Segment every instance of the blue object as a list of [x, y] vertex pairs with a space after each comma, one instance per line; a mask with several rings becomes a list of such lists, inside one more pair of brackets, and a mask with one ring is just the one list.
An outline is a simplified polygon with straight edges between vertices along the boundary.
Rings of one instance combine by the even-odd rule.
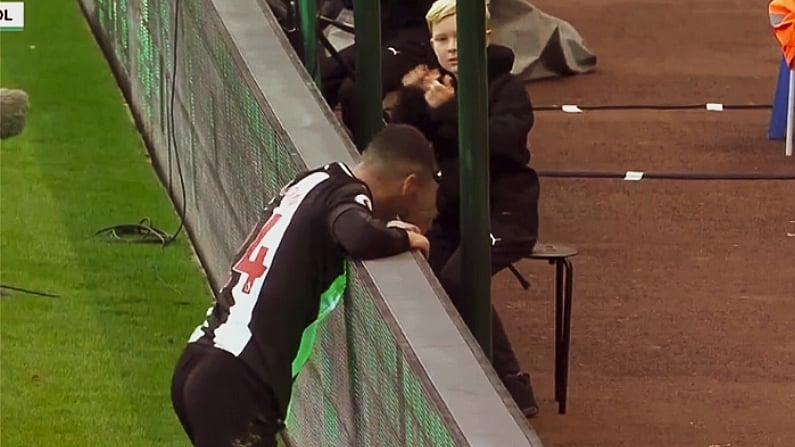
[[768, 135], [769, 140], [785, 140], [786, 136], [788, 91], [789, 83], [789, 73], [790, 71], [785, 59], [782, 57], [779, 74], [774, 96], [773, 105]]

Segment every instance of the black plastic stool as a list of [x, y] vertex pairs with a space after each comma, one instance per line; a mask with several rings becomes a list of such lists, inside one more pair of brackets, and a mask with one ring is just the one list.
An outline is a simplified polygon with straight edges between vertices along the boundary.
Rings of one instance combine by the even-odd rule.
[[[560, 414], [566, 414], [569, 363], [573, 284], [573, 267], [569, 258], [577, 256], [577, 250], [563, 245], [537, 243], [531, 255], [527, 259], [545, 260], [555, 266], [555, 357], [554, 377], [555, 399], [558, 403], [558, 410]], [[508, 267], [526, 291], [531, 285], [513, 264]]]

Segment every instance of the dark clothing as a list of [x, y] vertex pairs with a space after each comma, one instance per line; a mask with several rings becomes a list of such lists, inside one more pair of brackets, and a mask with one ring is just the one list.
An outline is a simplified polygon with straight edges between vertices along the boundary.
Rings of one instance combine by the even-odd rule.
[[277, 447], [276, 436], [283, 427], [272, 391], [263, 383], [237, 358], [225, 351], [200, 344], [189, 344], [179, 360], [174, 373], [171, 390], [173, 407], [182, 425], [193, 445], [199, 447], [231, 447], [235, 445], [244, 445], [252, 447]]
[[[492, 274], [497, 273], [532, 252], [538, 233], [538, 214], [539, 182], [535, 171], [529, 167], [530, 154], [527, 148], [527, 137], [533, 125], [534, 119], [531, 102], [522, 84], [510, 74], [514, 59], [513, 51], [505, 47], [490, 45], [487, 49], [490, 175], [491, 232], [493, 240], [498, 239], [503, 243], [492, 244]], [[438, 216], [428, 234], [431, 245], [430, 264], [453, 303], [458, 307], [466, 291], [462, 287], [462, 264], [460, 238], [460, 219], [458, 119], [456, 98], [435, 110], [428, 106], [421, 88], [405, 87], [399, 91], [398, 101], [392, 112], [392, 122], [415, 125], [432, 142], [442, 175], [437, 200]], [[492, 345], [493, 351], [492, 365], [504, 382], [521, 370], [497, 312], [492, 307], [493, 323]], [[528, 382], [526, 388], [530, 401], [523, 403], [514, 395], [516, 402], [525, 407], [536, 405]]]
[[[427, 27], [425, 19], [425, 15], [435, 0], [381, 0], [381, 27], [382, 41], [386, 41], [392, 39], [400, 30], [417, 25], [423, 25]], [[342, 7], [353, 10], [355, 5], [354, 0], [341, 0]], [[333, 3], [339, 0], [327, 0]]]
[[235, 258], [228, 282], [221, 291], [205, 322], [195, 330], [189, 341], [213, 347], [230, 353], [252, 371], [253, 375], [273, 390], [278, 415], [283, 418], [290, 400], [293, 380], [292, 365], [300, 346], [304, 330], [317, 319], [321, 308], [321, 296], [344, 271], [345, 256], [364, 259], [394, 255], [409, 249], [408, 234], [403, 230], [390, 228], [372, 217], [372, 196], [367, 186], [354, 177], [351, 171], [342, 163], [334, 163], [304, 174], [284, 189], [280, 197], [272, 203]]
[[[535, 171], [529, 167], [530, 153], [527, 148], [527, 138], [534, 122], [534, 118], [531, 101], [523, 85], [510, 73], [514, 60], [513, 51], [506, 47], [490, 44], [487, 49], [489, 133], [490, 175], [492, 226], [492, 232], [495, 237], [505, 240], [536, 240], [538, 228], [537, 204], [539, 184]], [[433, 144], [442, 175], [437, 202], [439, 214], [437, 221], [444, 229], [457, 231], [460, 226], [459, 160], [457, 100], [452, 100], [437, 109], [433, 109], [428, 106], [420, 89], [412, 87], [404, 87], [399, 92], [398, 102], [392, 112], [392, 122], [410, 124], [420, 129]]]
[[[402, 79], [403, 75], [417, 66], [423, 64], [434, 68], [436, 61], [427, 38], [419, 37], [415, 40], [410, 40], [413, 33], [420, 34], [427, 33], [427, 27], [419, 30], [408, 30], [399, 37], [400, 42], [391, 42], [382, 47], [382, 98], [391, 92], [398, 90], [402, 85]], [[354, 78], [346, 76], [335, 85], [335, 80], [325, 79], [328, 86], [324, 91], [328, 94], [327, 98], [329, 102], [339, 103], [342, 115], [343, 124], [351, 133], [359, 151], [363, 151], [368, 142], [364, 139], [359, 137], [361, 112], [362, 108], [358, 102], [359, 96]], [[338, 96], [335, 99], [333, 92]], [[351, 52], [356, 51], [351, 48]]]
[[[460, 238], [459, 233], [436, 225], [426, 234], [432, 246], [429, 263], [454, 305], [458, 308], [465, 292], [462, 286], [462, 264]], [[496, 309], [492, 306], [492, 365], [500, 378], [520, 372], [520, 367]], [[501, 247], [493, 247], [491, 252], [492, 274], [497, 273], [525, 256], [527, 250], [520, 246], [512, 249]]]
[[300, 19], [298, 14], [297, 5], [289, 0], [265, 0], [270, 7], [271, 11], [278, 22], [291, 46], [300, 60], [304, 61], [304, 44], [299, 22]]
[[[430, 37], [427, 26], [422, 25], [403, 29], [394, 38], [382, 42], [382, 97], [388, 93], [399, 89], [402, 85], [402, 77], [409, 71], [418, 65], [425, 64], [432, 67], [436, 65], [436, 59], [430, 44]], [[336, 59], [330, 56], [322, 58], [320, 63], [321, 81], [321, 90], [323, 95], [330, 107], [334, 107], [339, 103], [344, 111], [352, 116], [355, 114], [355, 79], [350, 75], [355, 74], [356, 62], [356, 54], [355, 45], [351, 45], [338, 53], [353, 73], [349, 73]]]
[[[398, 90], [402, 85], [402, 77], [409, 71], [419, 65], [424, 64], [433, 67], [437, 66], [437, 61], [430, 44], [430, 35], [425, 16], [433, 1], [429, 0], [382, 0], [381, 12], [382, 16], [381, 64], [382, 78], [382, 99], [387, 93]], [[320, 62], [321, 82], [321, 92], [331, 108], [341, 105], [343, 123], [354, 135], [354, 141], [362, 141], [355, 136], [358, 130], [357, 119], [360, 115], [357, 100], [355, 76], [356, 62], [355, 44], [341, 50], [339, 54], [351, 72], [341, 65], [334, 57], [328, 56], [323, 57]]]
[[[403, 75], [411, 69], [421, 64], [436, 65], [436, 58], [430, 46], [430, 35], [425, 16], [434, 0], [381, 0], [381, 23], [382, 73], [383, 95], [400, 87]], [[321, 59], [321, 89], [325, 98], [332, 108], [340, 101], [345, 101], [345, 105], [354, 105], [351, 93], [356, 90], [347, 87], [348, 94], [342, 96], [340, 89], [346, 81], [351, 85], [355, 82], [347, 71], [331, 55]], [[355, 72], [356, 63], [355, 44], [339, 51], [340, 55], [347, 65]], [[353, 5], [344, 5], [351, 9]]]
[[402, 85], [402, 78], [404, 74], [418, 65], [423, 64], [433, 67], [438, 64], [430, 43], [431, 36], [425, 16], [435, 0], [382, 0], [381, 5], [382, 23], [381, 21], [383, 55], [382, 56], [382, 72], [383, 94], [399, 89]]
[[389, 41], [396, 38], [403, 30], [411, 28], [424, 27], [427, 33], [428, 28], [425, 16], [435, 0], [381, 0], [381, 12], [382, 20], [381, 24], [382, 34], [382, 41]]

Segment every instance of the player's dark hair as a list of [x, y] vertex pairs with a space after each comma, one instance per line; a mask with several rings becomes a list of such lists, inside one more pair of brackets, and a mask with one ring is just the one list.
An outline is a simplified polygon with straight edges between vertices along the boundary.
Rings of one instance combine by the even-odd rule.
[[431, 144], [419, 130], [412, 126], [403, 124], [390, 124], [383, 129], [375, 136], [362, 153], [362, 159], [365, 163], [379, 165], [386, 175], [392, 174], [397, 175], [406, 175], [410, 173], [405, 170], [410, 169], [415, 172], [422, 181], [436, 179], [437, 168], [434, 153]]

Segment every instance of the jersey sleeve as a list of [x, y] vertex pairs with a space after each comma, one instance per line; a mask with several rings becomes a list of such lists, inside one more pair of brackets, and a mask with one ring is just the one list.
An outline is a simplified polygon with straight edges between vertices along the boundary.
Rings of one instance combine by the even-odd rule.
[[392, 256], [410, 249], [408, 235], [405, 230], [387, 227], [385, 222], [375, 219], [372, 214], [372, 200], [369, 192], [363, 184], [356, 182], [349, 182], [337, 189], [331, 196], [329, 202], [329, 211], [327, 221], [329, 232], [334, 241], [348, 256], [358, 259], [371, 259]]

